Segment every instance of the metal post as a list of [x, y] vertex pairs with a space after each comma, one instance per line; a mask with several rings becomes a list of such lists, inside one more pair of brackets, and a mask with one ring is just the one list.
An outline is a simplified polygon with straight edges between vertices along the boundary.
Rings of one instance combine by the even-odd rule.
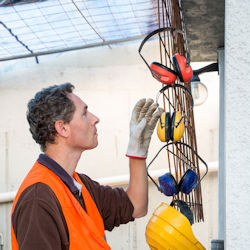
[[4, 246], [3, 241], [3, 235], [4, 234], [0, 233], [0, 250], [3, 250], [3, 244]]
[[224, 79], [224, 48], [222, 48], [218, 50], [219, 67], [219, 88], [220, 93], [219, 98], [220, 96], [219, 102], [220, 100], [219, 107], [219, 156], [218, 179], [218, 239], [224, 240], [225, 224], [225, 169], [225, 120], [224, 122], [225, 116], [225, 102], [224, 104], [225, 97], [224, 90], [225, 92]]
[[211, 243], [211, 250], [224, 250], [224, 240], [212, 240]]
[[218, 239], [215, 239], [211, 241], [211, 250], [224, 250], [224, 240], [225, 218], [225, 155], [225, 148], [224, 150], [225, 144], [225, 136], [224, 107], [225, 106], [224, 101], [224, 48], [222, 48], [218, 50], [219, 65], [219, 71], [220, 79], [219, 84], [220, 88], [220, 92], [219, 117], [219, 156], [218, 179]]

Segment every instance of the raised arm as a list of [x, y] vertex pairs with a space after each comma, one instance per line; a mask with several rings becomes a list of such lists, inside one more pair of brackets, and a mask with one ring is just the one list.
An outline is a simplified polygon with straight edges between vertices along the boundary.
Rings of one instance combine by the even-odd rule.
[[146, 160], [151, 137], [157, 122], [163, 110], [156, 111], [157, 105], [153, 103], [153, 99], [140, 99], [136, 104], [132, 112], [132, 115], [130, 123], [130, 137], [126, 156], [129, 157], [130, 177], [129, 185], [127, 191], [127, 193], [134, 207], [133, 217], [138, 218], [146, 215], [148, 206], [148, 182], [146, 170]]

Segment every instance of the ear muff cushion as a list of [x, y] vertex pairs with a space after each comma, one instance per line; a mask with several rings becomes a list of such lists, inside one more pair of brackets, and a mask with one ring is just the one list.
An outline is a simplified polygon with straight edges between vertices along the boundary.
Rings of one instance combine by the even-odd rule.
[[178, 193], [179, 192], [178, 185], [175, 179], [172, 175], [171, 173], [166, 173], [158, 178], [159, 184], [160, 182], [160, 187], [163, 193], [167, 196], [171, 196]]
[[178, 185], [179, 191], [180, 191], [186, 194], [189, 194], [196, 186], [198, 178], [197, 174], [192, 170], [190, 169], [188, 169], [182, 177]]
[[192, 78], [193, 77], [193, 73], [190, 63], [187, 67], [187, 62], [185, 57], [182, 56], [177, 53], [172, 57], [173, 61], [173, 63], [176, 73], [177, 71], [178, 76], [182, 82], [189, 82]]
[[179, 64], [176, 57], [179, 55], [178, 53], [176, 54], [172, 57], [173, 65], [175, 69], [175, 71], [176, 71], [178, 76], [181, 82], [182, 81], [183, 83], [183, 79], [180, 67], [179, 68]]
[[155, 62], [153, 62], [150, 66], [150, 67], [152, 70], [153, 75], [161, 82], [165, 84], [169, 84], [174, 83], [177, 77], [177, 76], [176, 72], [169, 68], [159, 63]]
[[169, 112], [164, 112], [159, 119], [157, 129], [157, 134], [159, 139], [163, 142], [168, 142], [170, 139], [170, 132], [171, 128], [170, 123], [170, 116]]
[[[173, 112], [173, 114], [171, 118], [171, 127], [170, 134], [170, 138], [173, 142], [181, 140], [182, 137], [184, 132], [185, 126], [184, 127], [184, 122], [182, 118], [182, 116], [180, 112], [176, 111], [177, 112]], [[180, 121], [181, 119], [181, 123]]]

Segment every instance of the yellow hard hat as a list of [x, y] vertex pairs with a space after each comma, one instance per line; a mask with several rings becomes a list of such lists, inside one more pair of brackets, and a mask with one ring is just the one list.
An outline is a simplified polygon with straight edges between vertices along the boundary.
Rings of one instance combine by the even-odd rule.
[[162, 204], [154, 211], [153, 215], [149, 221], [146, 228], [146, 239], [151, 249], [164, 250], [198, 250], [205, 249], [203, 245], [196, 239], [192, 231], [191, 225], [188, 219], [184, 215], [174, 208], [164, 203], [160, 203]]

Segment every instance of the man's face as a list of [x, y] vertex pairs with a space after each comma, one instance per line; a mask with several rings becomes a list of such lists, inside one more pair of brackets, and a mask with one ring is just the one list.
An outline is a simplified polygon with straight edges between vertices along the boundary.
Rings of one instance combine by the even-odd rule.
[[68, 141], [70, 146], [76, 149], [80, 149], [82, 151], [89, 149], [95, 148], [98, 144], [96, 124], [99, 122], [99, 119], [89, 111], [87, 106], [79, 97], [72, 93], [71, 92], [68, 96], [73, 102], [75, 106], [75, 111], [73, 115], [72, 119], [69, 123], [70, 133], [69, 139]]

